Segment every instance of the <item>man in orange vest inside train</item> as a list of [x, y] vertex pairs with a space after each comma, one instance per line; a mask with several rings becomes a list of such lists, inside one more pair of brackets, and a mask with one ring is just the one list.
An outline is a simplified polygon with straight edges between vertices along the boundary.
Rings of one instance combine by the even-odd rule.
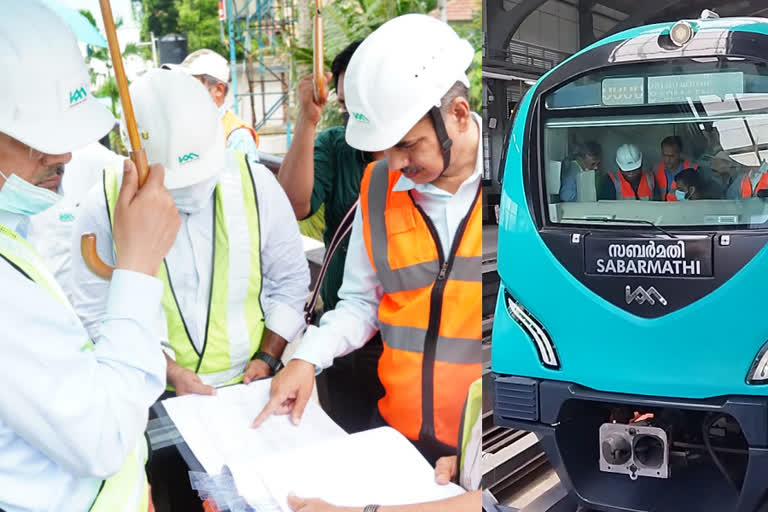
[[730, 188], [735, 189], [735, 185], [738, 184], [738, 194], [734, 193], [729, 194], [729, 198], [736, 196], [741, 198], [758, 197], [758, 192], [768, 189], [768, 160], [764, 160], [758, 165], [754, 165], [744, 166], [744, 169], [736, 179], [734, 185]]
[[206, 88], [219, 110], [219, 114], [224, 130], [227, 148], [246, 154], [249, 162], [259, 162], [258, 144], [259, 140], [258, 133], [247, 123], [224, 105], [229, 91], [230, 75], [230, 67], [228, 61], [222, 56], [210, 49], [200, 49], [188, 55], [180, 65], [170, 64], [163, 64], [162, 68], [173, 69], [180, 69], [197, 78]]
[[658, 164], [655, 175], [656, 185], [662, 201], [677, 201], [675, 193], [676, 185], [675, 178], [681, 170], [692, 168], [698, 170], [698, 165], [687, 160], [683, 160], [681, 155], [683, 147], [682, 139], [678, 136], [668, 136], [662, 140], [661, 145], [662, 157], [662, 161]]
[[386, 393], [370, 426], [390, 425], [411, 440], [432, 464], [440, 457], [455, 453], [463, 401], [470, 384], [481, 376], [481, 274], [482, 240], [481, 183], [482, 169], [481, 118], [469, 109], [467, 71], [475, 51], [446, 24], [426, 15], [410, 14], [390, 20], [366, 38], [353, 55], [345, 76], [346, 105], [350, 114], [345, 140], [358, 150], [384, 153], [385, 159], [369, 164], [362, 177], [360, 202], [351, 234], [339, 304], [321, 318], [319, 327], [310, 326], [293, 357], [272, 382], [270, 401], [253, 422], [256, 427], [271, 414], [290, 414], [297, 424], [312, 393], [315, 371], [330, 366], [335, 358], [362, 346], [379, 328], [384, 346], [377, 371]]
[[654, 190], [654, 180], [653, 175], [642, 168], [643, 156], [639, 148], [633, 144], [622, 144], [616, 151], [616, 162], [619, 169], [608, 173], [600, 186], [598, 199], [629, 200], [652, 200]]

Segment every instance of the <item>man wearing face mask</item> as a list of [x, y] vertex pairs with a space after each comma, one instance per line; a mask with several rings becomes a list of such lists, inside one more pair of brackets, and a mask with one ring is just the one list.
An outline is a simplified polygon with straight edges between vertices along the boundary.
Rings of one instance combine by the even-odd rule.
[[[294, 339], [304, 326], [302, 311], [309, 283], [308, 269], [296, 223], [285, 222], [291, 215], [290, 204], [273, 176], [262, 164], [251, 165], [243, 154], [225, 150], [215, 108], [195, 79], [180, 71], [152, 70], [132, 83], [131, 92], [139, 130], [150, 162], [163, 162], [167, 169], [166, 183], [181, 214], [182, 227], [158, 275], [164, 281], [163, 318], [158, 329], [168, 357], [167, 385], [179, 395], [190, 393], [215, 394], [215, 387], [274, 375], [281, 365], [280, 359], [287, 341]], [[108, 264], [113, 260], [111, 228], [119, 178], [112, 172], [105, 172], [103, 186], [91, 191], [76, 222], [73, 252], [82, 233], [96, 233], [99, 253]], [[73, 257], [74, 306], [92, 334], [101, 330], [107, 283], [90, 272], [77, 252]]]
[[688, 168], [682, 170], [676, 175], [675, 180], [676, 187], [674, 191], [676, 201], [712, 199], [719, 199], [718, 195], [700, 173], [697, 168]]
[[[373, 154], [359, 150], [347, 144], [343, 134], [349, 117], [345, 104], [345, 72], [353, 54], [363, 40], [358, 40], [348, 45], [333, 60], [329, 77], [335, 89], [344, 120], [344, 126], [335, 126], [316, 134], [317, 126], [321, 119], [325, 103], [319, 104], [314, 100], [312, 75], [305, 78], [298, 85], [299, 112], [295, 132], [277, 177], [290, 199], [297, 220], [309, 219], [324, 207], [325, 225], [323, 237], [326, 250], [330, 250], [333, 237], [341, 225], [351, 223], [353, 216], [350, 212], [358, 200], [363, 172], [366, 166], [377, 158], [381, 158], [381, 153]], [[375, 372], [381, 350], [381, 338], [377, 333], [372, 340], [359, 350], [335, 360], [333, 366], [318, 377], [318, 394], [324, 409], [337, 423], [350, 433], [366, 429], [383, 390]], [[321, 284], [320, 294], [325, 312], [334, 309], [339, 300], [338, 293], [343, 277], [345, 261], [350, 237], [345, 235], [330, 260], [325, 278]]]
[[124, 158], [111, 151], [98, 142], [94, 142], [72, 152], [72, 161], [59, 168], [57, 173], [39, 185], [60, 194], [62, 198], [55, 206], [31, 217], [27, 237], [30, 243], [41, 256], [49, 267], [57, 280], [66, 290], [70, 289], [69, 282], [71, 278], [71, 236], [79, 204], [93, 185], [100, 181], [103, 169], [110, 166], [120, 169]]
[[431, 463], [455, 452], [462, 406], [470, 384], [481, 376], [481, 278], [482, 234], [481, 183], [482, 169], [481, 118], [469, 109], [467, 71], [475, 51], [446, 24], [426, 15], [410, 14], [390, 20], [366, 38], [354, 54], [345, 76], [346, 105], [351, 115], [346, 131], [346, 142], [362, 151], [382, 151], [386, 158], [368, 166], [362, 179], [360, 203], [354, 222], [337, 308], [322, 317], [319, 328], [310, 326], [290, 362], [272, 383], [270, 401], [254, 420], [256, 427], [272, 413], [290, 413], [294, 422], [298, 422], [311, 393], [316, 369], [326, 368], [338, 356], [362, 346], [378, 328], [381, 332], [384, 349], [377, 369], [386, 393], [378, 403], [378, 416], [372, 426], [388, 424], [409, 438]]
[[99, 335], [91, 338], [43, 260], [19, 233], [30, 216], [44, 212], [61, 198], [55, 192], [42, 188], [71, 157], [71, 152], [101, 138], [113, 126], [114, 118], [90, 95], [88, 73], [73, 32], [58, 15], [36, 0], [16, 2], [0, 0], [0, 68], [6, 73], [0, 83], [0, 273], [3, 284], [0, 311], [4, 333], [0, 337], [0, 390], [0, 508], [6, 512], [37, 511], [153, 511], [144, 468], [147, 448], [143, 434], [147, 423], [147, 410], [164, 390], [166, 366], [157, 338], [151, 334], [152, 321], [160, 309], [162, 283], [154, 277], [179, 229], [179, 216], [163, 183], [164, 171], [161, 165], [151, 165], [145, 186], [138, 190], [138, 175], [132, 163], [125, 161], [123, 183], [115, 210], [115, 245], [119, 253], [111, 282], [105, 284], [103, 320]]

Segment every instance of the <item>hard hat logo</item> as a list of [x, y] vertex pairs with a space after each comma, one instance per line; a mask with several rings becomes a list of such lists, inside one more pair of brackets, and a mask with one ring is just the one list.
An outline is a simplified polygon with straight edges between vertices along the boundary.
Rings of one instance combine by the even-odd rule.
[[179, 156], [178, 159], [179, 164], [183, 164], [199, 158], [199, 155], [193, 152], [192, 153], [188, 153], [182, 156]]
[[87, 92], [84, 86], [80, 88], [70, 92], [69, 97], [69, 105], [70, 107], [80, 103], [87, 98]]
[[370, 123], [369, 119], [363, 114], [362, 113], [352, 112], [351, 114], [353, 118], [361, 122], [366, 123]]

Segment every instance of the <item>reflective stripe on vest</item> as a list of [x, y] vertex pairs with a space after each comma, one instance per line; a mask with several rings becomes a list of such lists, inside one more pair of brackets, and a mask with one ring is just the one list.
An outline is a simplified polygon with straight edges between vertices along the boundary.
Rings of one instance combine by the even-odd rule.
[[149, 503], [149, 488], [144, 467], [147, 452], [146, 441], [142, 434], [139, 442], [141, 446], [130, 454], [121, 468], [116, 474], [104, 481], [89, 512], [122, 512], [147, 511]]
[[[670, 179], [663, 162], [660, 162], [657, 168], [656, 175], [656, 182], [661, 194], [662, 200], [671, 201], [677, 201], [674, 191], [677, 189], [676, 183], [674, 179]], [[690, 168], [697, 170], [699, 168], [697, 164], [692, 164], [686, 160], [682, 162], [681, 171]]]
[[458, 456], [457, 460], [459, 475], [459, 484], [468, 491], [480, 488], [482, 472], [481, 467], [482, 437], [482, 379], [478, 379], [471, 384], [463, 410], [458, 448]]
[[450, 255], [444, 255], [435, 229], [430, 220], [413, 201], [408, 191], [392, 191], [402, 173], [388, 170], [387, 160], [367, 166], [361, 185], [360, 205], [363, 222], [363, 236], [368, 256], [385, 293], [379, 303], [378, 318], [384, 346], [378, 369], [386, 394], [378, 403], [380, 413], [387, 422], [410, 439], [431, 442], [453, 451], [456, 447], [462, 404], [470, 384], [481, 376], [481, 265], [482, 245], [481, 200], [479, 186], [475, 201], [458, 228]]
[[[145, 512], [148, 508], [148, 484], [144, 467], [147, 451], [145, 436], [140, 436], [137, 448], [127, 458], [120, 470], [103, 482], [90, 510], [94, 512]], [[55, 299], [68, 308], [76, 322], [81, 325], [80, 321], [59, 285], [42, 260], [24, 239], [8, 227], [0, 224], [0, 256], [28, 278], [43, 288]], [[93, 349], [91, 341], [86, 338], [79, 351]]]
[[256, 146], [258, 149], [259, 139], [258, 133], [249, 125], [230, 110], [227, 110], [221, 120], [225, 136], [225, 139], [228, 139], [230, 134], [237, 129], [243, 128], [248, 130], [253, 138]]
[[746, 198], [756, 196], [757, 192], [764, 189], [768, 188], [768, 172], [763, 173], [754, 189], [753, 190], [751, 182], [748, 171], [742, 178], [741, 185], [741, 197]]
[[[170, 345], [175, 354], [176, 363], [199, 374], [204, 384], [219, 386], [240, 382], [246, 366], [260, 345], [264, 327], [264, 319], [260, 302], [262, 280], [261, 271], [259, 214], [255, 186], [244, 154], [227, 151], [227, 167], [221, 174], [214, 195], [214, 222], [213, 270], [206, 331], [202, 351], [198, 352], [191, 339], [175, 295], [166, 262], [161, 266], [158, 276], [165, 284], [162, 301]], [[105, 193], [111, 221], [119, 187], [116, 173], [110, 169], [105, 175]]]
[[639, 187], [636, 195], [632, 186], [624, 177], [622, 172], [617, 170], [612, 173], [607, 173], [615, 188], [617, 200], [632, 200], [636, 199], [643, 200], [651, 200], [653, 192], [654, 180], [650, 174], [643, 171], [642, 175], [644, 179], [640, 179]]

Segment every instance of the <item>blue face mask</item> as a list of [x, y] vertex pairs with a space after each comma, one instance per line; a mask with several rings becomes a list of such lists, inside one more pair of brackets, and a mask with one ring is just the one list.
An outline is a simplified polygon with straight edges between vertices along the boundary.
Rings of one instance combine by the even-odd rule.
[[60, 200], [62, 196], [54, 192], [31, 184], [14, 174], [7, 176], [0, 170], [0, 175], [6, 179], [0, 191], [0, 209], [8, 212], [25, 215], [34, 215], [47, 209]]
[[677, 200], [678, 201], [682, 201], [687, 200], [686, 193], [686, 192], [679, 190], [675, 190], [675, 196]]

